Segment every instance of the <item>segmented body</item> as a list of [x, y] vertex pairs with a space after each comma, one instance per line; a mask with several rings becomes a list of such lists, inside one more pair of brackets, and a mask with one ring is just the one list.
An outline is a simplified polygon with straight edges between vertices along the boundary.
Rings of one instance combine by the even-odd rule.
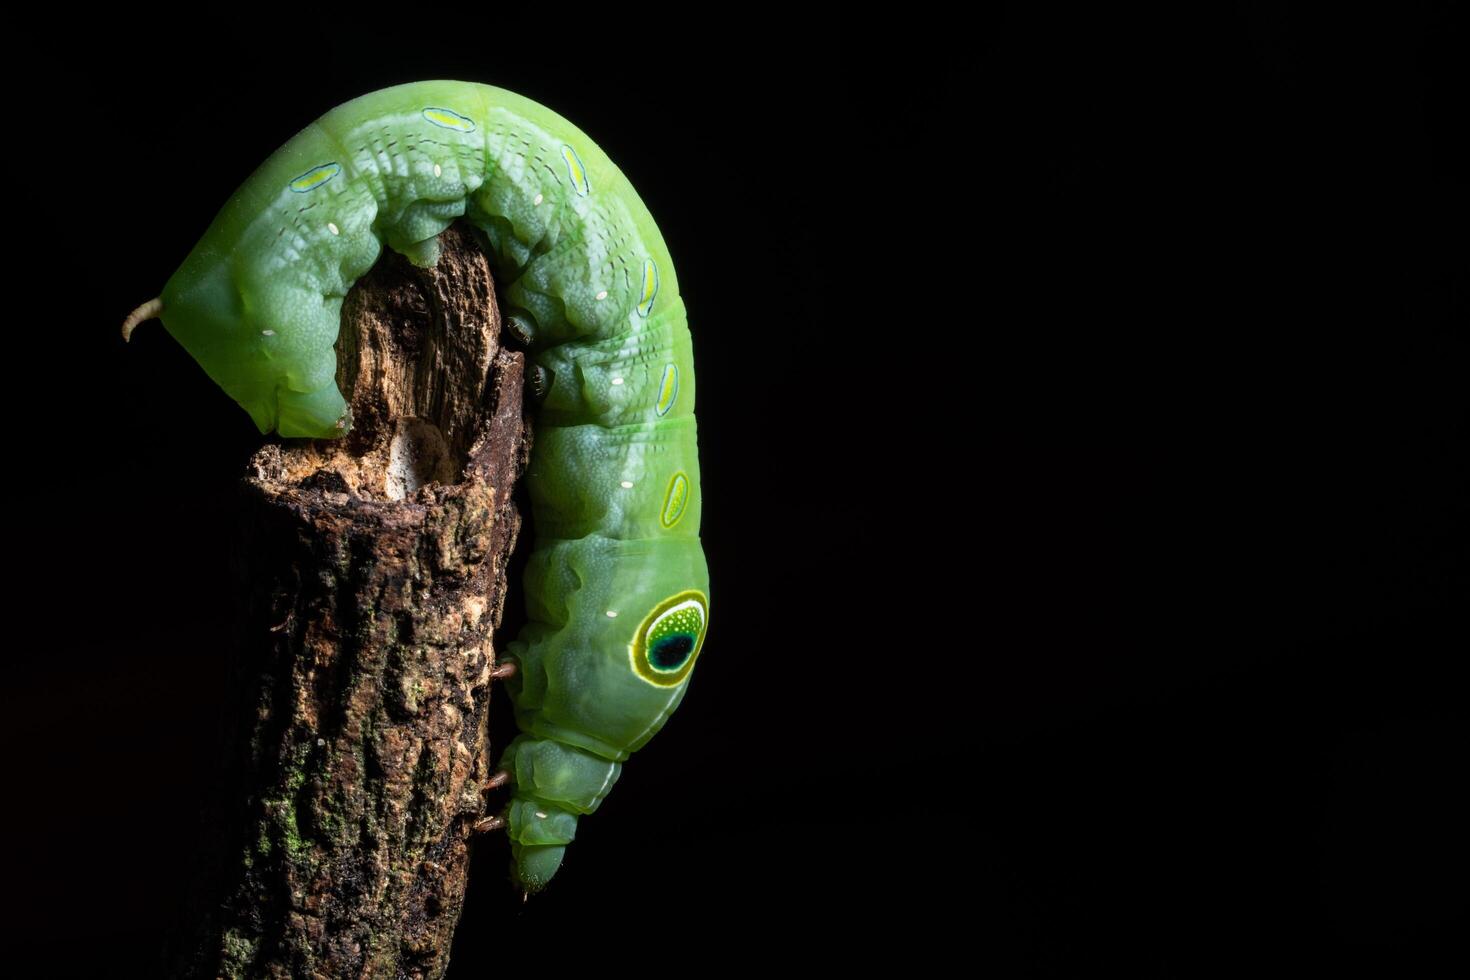
[[535, 890], [556, 873], [579, 816], [595, 810], [616, 781], [623, 761], [658, 731], [683, 697], [709, 621], [707, 569], [698, 537], [700, 506], [691, 341], [672, 263], [658, 229], [626, 178], [580, 130], [540, 105], [499, 88], [457, 81], [430, 81], [385, 88], [332, 109], [273, 154], [233, 196], [163, 292], [161, 320], [218, 383], [250, 412], [261, 432], [328, 438], [346, 431], [334, 349], [343, 297], [387, 245], [425, 266], [437, 260], [436, 235], [462, 215], [484, 231], [494, 253], [506, 312], [530, 329], [532, 357], [550, 373], [527, 475], [536, 537], [526, 577], [529, 624], [508, 651], [520, 668], [509, 684], [521, 733], [502, 758], [515, 783], [506, 821], [522, 884]]

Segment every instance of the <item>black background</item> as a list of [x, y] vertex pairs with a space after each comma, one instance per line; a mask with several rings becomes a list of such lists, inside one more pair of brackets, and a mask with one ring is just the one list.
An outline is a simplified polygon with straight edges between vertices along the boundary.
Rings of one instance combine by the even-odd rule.
[[1458, 799], [1464, 731], [1451, 665], [1464, 651], [1465, 185], [1463, 28], [1445, 4], [1402, 8], [1389, 20], [1242, 3], [1185, 21], [1018, 5], [975, 26], [908, 10], [856, 37], [849, 26], [803, 27], [744, 13], [651, 33], [634, 17], [579, 25], [467, 19], [434, 43], [408, 25], [298, 24], [299, 41], [234, 25], [166, 43], [162, 26], [57, 58], [70, 67], [27, 86], [59, 140], [21, 186], [21, 267], [13, 365], [15, 666], [4, 709], [12, 746], [15, 956], [60, 959], [74, 975], [129, 974], [149, 964], [193, 857], [197, 803], [210, 784], [232, 607], [228, 557], [235, 480], [259, 439], [248, 419], [154, 323], [124, 346], [115, 334], [126, 311], [157, 292], [232, 189], [312, 117], [364, 91], [422, 77], [484, 80], [549, 105], [588, 132], [639, 188], [674, 255], [695, 341], [712, 634], [686, 703], [580, 831], [554, 887], [522, 909], [504, 878], [504, 841], [481, 844], [450, 977], [521, 962], [615, 969], [665, 949], [720, 964], [735, 956], [818, 965], [894, 950], [920, 964], [957, 950], [983, 974], [1087, 976], [1113, 966], [1144, 976], [1425, 969], [1464, 925]]
[[986, 749], [964, 778], [983, 813], [979, 871], [995, 912], [1004, 973], [1091, 977], [1107, 966], [1135, 976], [1427, 974], [1464, 928], [1460, 793], [1464, 732], [1457, 663], [1466, 647], [1465, 451], [1466, 410], [1464, 24], [1444, 6], [1395, 5], [1393, 13], [1266, 4], [1215, 5], [1209, 13], [1077, 14], [1031, 5], [998, 26], [978, 65], [976, 147], [986, 180], [973, 189], [975, 243], [1001, 283], [999, 304], [980, 291], [958, 320], [985, 335], [980, 373], [1001, 379], [976, 400], [997, 421], [1000, 449], [978, 443], [976, 532], [998, 544], [975, 558], [1008, 601], [995, 630], [979, 625], [972, 656], [981, 661]]

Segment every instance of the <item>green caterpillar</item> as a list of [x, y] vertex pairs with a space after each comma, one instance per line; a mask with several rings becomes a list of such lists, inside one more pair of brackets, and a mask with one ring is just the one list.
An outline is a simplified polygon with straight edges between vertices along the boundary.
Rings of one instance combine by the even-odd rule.
[[582, 132], [552, 111], [514, 93], [478, 83], [442, 80], [397, 85], [356, 98], [323, 115], [270, 156], [231, 197], [161, 293], [126, 318], [125, 339], [139, 322], [156, 316], [219, 385], [248, 412], [262, 433], [330, 439], [347, 431], [346, 404], [335, 383], [335, 347], [343, 298], [387, 245], [423, 267], [436, 264], [438, 234], [460, 215], [484, 231], [493, 251], [507, 316], [529, 337], [534, 363], [548, 373], [527, 478], [536, 538], [525, 578], [529, 622], [507, 653], [519, 668], [508, 683], [520, 732], [500, 762], [515, 788], [504, 818], [520, 883], [537, 891], [556, 873], [580, 816], [595, 811], [616, 781], [623, 762], [657, 732], [682, 700], [706, 635], [709, 613], [708, 573], [698, 534], [701, 517], [691, 342], [673, 265], [658, 229], [627, 179]]

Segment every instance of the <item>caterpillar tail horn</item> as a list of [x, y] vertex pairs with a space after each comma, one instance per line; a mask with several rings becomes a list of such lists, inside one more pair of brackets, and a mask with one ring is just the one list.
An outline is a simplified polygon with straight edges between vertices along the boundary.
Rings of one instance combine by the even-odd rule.
[[163, 308], [161, 298], [155, 297], [142, 304], [129, 314], [122, 325], [121, 334], [124, 341], [129, 342], [133, 330], [141, 323], [159, 316]]

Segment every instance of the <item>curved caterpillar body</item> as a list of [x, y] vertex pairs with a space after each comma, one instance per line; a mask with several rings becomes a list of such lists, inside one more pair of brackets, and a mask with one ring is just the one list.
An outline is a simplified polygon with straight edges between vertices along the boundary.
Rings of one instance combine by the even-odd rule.
[[232, 196], [160, 295], [129, 318], [124, 335], [140, 320], [155, 314], [216, 382], [248, 411], [261, 432], [328, 439], [346, 432], [345, 403], [335, 384], [335, 343], [343, 297], [387, 245], [421, 266], [436, 263], [438, 234], [462, 214], [488, 236], [500, 278], [504, 311], [530, 334], [533, 360], [550, 373], [527, 475], [536, 537], [525, 580], [529, 623], [507, 652], [520, 668], [508, 683], [521, 733], [502, 756], [515, 788], [505, 819], [519, 878], [526, 890], [540, 889], [557, 870], [580, 815], [595, 811], [617, 779], [624, 760], [656, 734], [682, 699], [705, 637], [709, 610], [707, 570], [699, 539], [700, 503], [691, 343], [674, 269], [660, 233], [627, 179], [581, 131], [548, 109], [510, 92], [478, 83], [442, 80], [398, 85], [362, 96], [327, 112], [270, 156]]

